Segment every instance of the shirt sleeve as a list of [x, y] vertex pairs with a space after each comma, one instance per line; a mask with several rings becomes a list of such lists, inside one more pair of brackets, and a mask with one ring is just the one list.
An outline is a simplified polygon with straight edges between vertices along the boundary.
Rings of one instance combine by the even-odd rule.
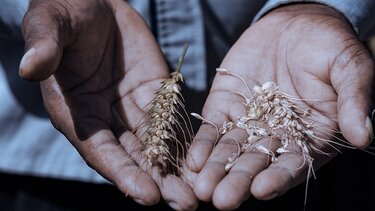
[[375, 1], [373, 0], [318, 0], [268, 0], [262, 8], [257, 14], [252, 22], [255, 22], [268, 12], [273, 9], [286, 4], [303, 2], [306, 3], [317, 3], [326, 5], [335, 9], [345, 16], [359, 36], [362, 39], [366, 38], [375, 32]]

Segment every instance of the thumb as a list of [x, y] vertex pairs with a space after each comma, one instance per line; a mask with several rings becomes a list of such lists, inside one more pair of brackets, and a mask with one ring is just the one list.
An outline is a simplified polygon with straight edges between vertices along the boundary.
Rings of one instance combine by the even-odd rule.
[[338, 110], [338, 121], [340, 129], [344, 137], [355, 147], [363, 148], [369, 145], [372, 139], [372, 124], [369, 115], [372, 102], [371, 99], [373, 90], [373, 78], [374, 64], [372, 58], [364, 47], [360, 44], [354, 47], [352, 55], [342, 55], [333, 67], [331, 77], [332, 84], [338, 95], [338, 102], [337, 106]]
[[67, 12], [65, 9], [65, 14], [60, 11], [64, 11], [60, 5], [52, 3], [55, 1], [43, 1], [45, 2], [37, 1], [31, 1], [29, 9], [24, 17], [21, 30], [26, 44], [26, 51], [20, 63], [19, 71], [19, 75], [26, 80], [39, 81], [48, 78], [57, 68], [60, 62], [62, 55], [64, 37], [63, 36], [68, 30], [69, 24]]

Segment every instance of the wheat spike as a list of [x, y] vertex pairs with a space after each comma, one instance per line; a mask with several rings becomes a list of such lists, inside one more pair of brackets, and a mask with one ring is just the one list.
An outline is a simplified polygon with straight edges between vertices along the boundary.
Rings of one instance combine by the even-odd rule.
[[[180, 83], [184, 82], [183, 77], [180, 71], [187, 49], [188, 45], [185, 44], [182, 54], [179, 59], [178, 64], [174, 72], [171, 73], [169, 78], [163, 81], [161, 87], [155, 92], [156, 96], [151, 102], [151, 107], [148, 112], [147, 115], [149, 119], [148, 123], [148, 127], [145, 133], [144, 144], [144, 153], [146, 154], [148, 163], [153, 166], [160, 166], [163, 172], [178, 174], [178, 169], [180, 165], [180, 160], [185, 156], [188, 145], [192, 138], [192, 131], [188, 125], [191, 125], [190, 121], [185, 119], [186, 113], [182, 99]], [[179, 140], [181, 135], [183, 140]]]

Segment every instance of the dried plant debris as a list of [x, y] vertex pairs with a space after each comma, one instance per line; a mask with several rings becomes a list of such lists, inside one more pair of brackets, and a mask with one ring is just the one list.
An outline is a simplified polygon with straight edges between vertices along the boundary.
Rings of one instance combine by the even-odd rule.
[[193, 137], [193, 130], [188, 116], [186, 113], [183, 102], [183, 97], [181, 94], [181, 88], [179, 84], [183, 82], [183, 76], [180, 72], [183, 60], [187, 50], [188, 45], [186, 44], [180, 57], [175, 71], [170, 74], [170, 77], [162, 82], [162, 86], [154, 93], [156, 95], [149, 105], [145, 123], [146, 129], [141, 139], [144, 146], [142, 152], [146, 155], [148, 164], [152, 166], [159, 166], [163, 173], [179, 174], [180, 161], [185, 157], [188, 147]]
[[[241, 116], [234, 122], [224, 122], [223, 126], [219, 129], [219, 134], [224, 134], [228, 131], [236, 127], [245, 130], [248, 136], [244, 141], [240, 149], [240, 152], [235, 155], [237, 157], [242, 153], [249, 148], [255, 149], [270, 156], [272, 162], [277, 162], [277, 155], [278, 155], [290, 152], [294, 147], [287, 147], [290, 145], [295, 145], [300, 151], [306, 163], [312, 167], [313, 158], [309, 155], [313, 146], [310, 140], [317, 138], [311, 128], [311, 123], [305, 121], [301, 118], [300, 114], [296, 112], [295, 107], [286, 95], [278, 91], [278, 86], [273, 82], [267, 82], [260, 86], [254, 86], [252, 91], [256, 94], [252, 98], [248, 98], [243, 95], [245, 101], [244, 105], [245, 109], [245, 114]], [[265, 138], [281, 142], [281, 146], [277, 149], [275, 153], [262, 144], [258, 144], [258, 141]], [[237, 159], [229, 158], [228, 163], [224, 168], [228, 171], [234, 164]], [[309, 115], [309, 109], [307, 109], [305, 115]]]
[[[312, 129], [319, 129], [323, 134], [334, 133], [338, 133], [338, 131], [333, 129], [325, 129], [329, 131], [324, 132], [313, 119], [310, 108], [303, 109], [296, 106], [295, 102], [303, 99], [298, 99], [279, 91], [279, 87], [275, 82], [269, 81], [261, 85], [257, 85], [250, 89], [242, 77], [232, 72], [219, 67], [216, 71], [220, 74], [225, 74], [230, 75], [239, 79], [243, 82], [251, 96], [247, 96], [240, 92], [233, 91], [229, 93], [239, 96], [244, 107], [244, 113], [234, 121], [224, 121], [221, 126], [218, 126], [196, 113], [192, 113], [191, 115], [215, 127], [218, 134], [217, 138], [225, 134], [232, 129], [237, 128], [246, 131], [247, 137], [245, 140], [241, 140], [241, 144], [236, 140], [238, 147], [238, 151], [233, 153], [228, 159], [227, 164], [223, 167], [227, 172], [233, 167], [241, 154], [248, 150], [258, 151], [269, 156], [271, 162], [277, 162], [279, 156], [285, 153], [300, 153], [303, 158], [303, 163], [301, 167], [306, 164], [308, 165], [308, 179], [313, 172], [313, 157], [311, 156], [313, 151], [318, 153], [327, 154], [319, 149], [319, 144], [325, 143], [336, 149], [333, 145], [333, 143], [341, 146], [345, 146], [345, 144], [322, 138], [314, 133]], [[279, 142], [277, 150], [271, 150], [270, 146], [264, 144], [264, 139], [273, 142]], [[344, 141], [331, 134], [333, 138], [338, 139], [342, 142]], [[346, 147], [353, 148], [347, 145]]]
[[[293, 104], [286, 96], [279, 92], [276, 83], [272, 82], [267, 82], [260, 86], [254, 86], [253, 88], [255, 95], [248, 99], [244, 94], [237, 93], [246, 100], [244, 104], [245, 110], [245, 114], [238, 117], [236, 121], [225, 121], [220, 128], [215, 125], [219, 134], [223, 135], [232, 129], [237, 128], [245, 130], [248, 138], [243, 141], [242, 145], [238, 144], [239, 150], [228, 158], [228, 162], [224, 167], [227, 172], [232, 168], [240, 155], [248, 149], [253, 149], [270, 156], [272, 162], [277, 162], [277, 155], [290, 152], [292, 147], [289, 145], [296, 145], [300, 150], [305, 161], [312, 167], [313, 158], [309, 155], [313, 144], [308, 141], [316, 137], [311, 129], [311, 123], [305, 122], [295, 110]], [[276, 141], [280, 141], [281, 145], [276, 151], [276, 153], [259, 143], [259, 141], [266, 138]], [[194, 112], [193, 112], [192, 115], [206, 122], [210, 122]], [[309, 111], [307, 110], [305, 116]]]
[[[262, 84], [253, 86], [251, 90], [243, 78], [235, 73], [223, 68], [217, 68], [217, 73], [233, 76], [238, 79], [244, 84], [249, 96], [241, 92], [235, 91], [228, 91], [238, 97], [239, 101], [244, 107], [243, 114], [231, 121], [224, 121], [222, 125], [218, 125], [196, 113], [190, 113], [196, 118], [202, 120], [202, 124], [209, 124], [216, 128], [217, 134], [214, 145], [216, 145], [220, 137], [232, 130], [236, 128], [244, 131], [246, 135], [244, 140], [237, 140], [233, 138], [237, 146], [237, 151], [227, 158], [227, 163], [223, 167], [225, 171], [230, 171], [242, 154], [246, 151], [254, 151], [262, 153], [268, 156], [270, 162], [278, 162], [278, 157], [283, 154], [288, 153], [300, 154], [303, 159], [303, 163], [296, 170], [306, 165], [308, 166], [305, 194], [305, 206], [307, 198], [308, 180], [312, 174], [315, 177], [313, 166], [313, 154], [319, 154], [330, 155], [330, 153], [325, 152], [321, 149], [328, 146], [340, 152], [339, 148], [343, 147], [355, 149], [350, 143], [340, 138], [340, 131], [326, 123], [320, 122], [309, 107], [303, 108], [297, 106], [299, 102], [306, 101], [310, 103], [322, 101], [309, 99], [301, 99], [292, 96], [280, 91], [278, 86], [275, 82], [269, 81]], [[365, 151], [373, 155], [374, 148], [368, 147]], [[331, 116], [330, 122], [334, 123], [338, 120]], [[275, 148], [270, 147], [275, 145], [279, 147]], [[272, 145], [271, 143], [277, 143]]]

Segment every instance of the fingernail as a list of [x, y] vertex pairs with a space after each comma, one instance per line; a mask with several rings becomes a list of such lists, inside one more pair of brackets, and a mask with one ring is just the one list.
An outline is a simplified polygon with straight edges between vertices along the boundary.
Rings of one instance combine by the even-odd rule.
[[21, 69], [27, 66], [30, 58], [31, 57], [33, 56], [35, 52], [35, 48], [32, 48], [30, 49], [26, 52], [22, 58], [21, 62], [20, 63], [20, 69]]
[[143, 200], [139, 199], [137, 199], [133, 198], [133, 200], [139, 204], [143, 205], [147, 205], [146, 204]]
[[175, 202], [172, 202], [168, 203], [169, 206], [175, 210], [180, 210], [180, 206], [176, 203]]
[[368, 117], [366, 117], [365, 122], [365, 126], [369, 132], [370, 134], [370, 143], [373, 139], [373, 127], [371, 121], [372, 120]]

